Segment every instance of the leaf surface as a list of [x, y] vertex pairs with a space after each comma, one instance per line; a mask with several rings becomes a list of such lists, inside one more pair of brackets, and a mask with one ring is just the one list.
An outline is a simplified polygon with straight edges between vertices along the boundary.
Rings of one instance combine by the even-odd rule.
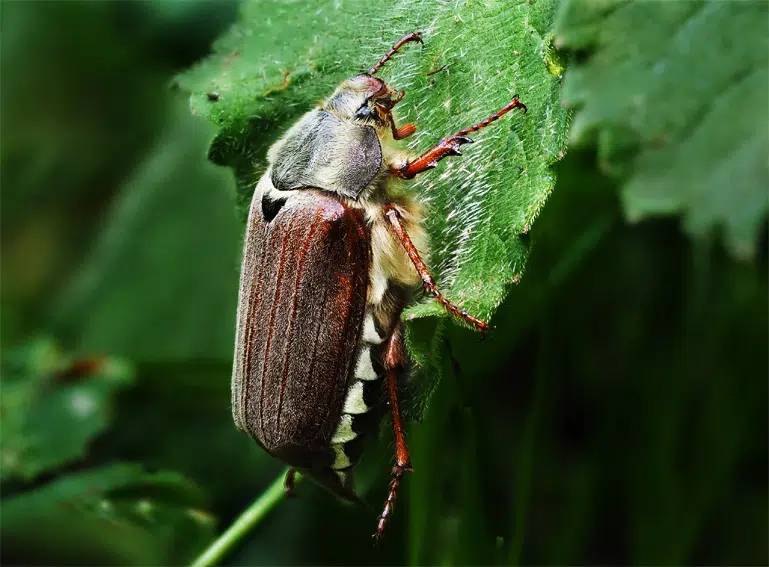
[[[191, 95], [191, 110], [221, 127], [208, 155], [213, 161], [234, 167], [238, 181], [241, 215], [244, 220], [254, 187], [266, 166], [266, 151], [296, 119], [328, 96], [341, 81], [368, 69], [403, 35], [420, 30], [425, 47], [410, 43], [383, 67], [379, 75], [394, 88], [407, 93], [395, 109], [398, 123], [414, 122], [418, 131], [403, 144], [416, 157], [442, 138], [481, 121], [507, 104], [516, 93], [528, 108], [528, 114], [515, 110], [490, 127], [472, 135], [476, 144], [463, 146], [463, 156], [446, 159], [435, 168], [402, 185], [426, 205], [425, 225], [430, 239], [428, 265], [444, 295], [474, 316], [488, 320], [523, 273], [528, 253], [528, 232], [556, 181], [549, 166], [563, 155], [569, 113], [560, 102], [562, 66], [556, 54], [549, 29], [555, 13], [555, 2], [465, 1], [452, 2], [403, 0], [378, 3], [376, 12], [366, 0], [339, 2], [313, 0], [298, 2], [261, 1], [244, 3], [239, 23], [216, 43], [213, 55], [176, 79]], [[410, 325], [406, 336], [413, 357], [422, 369], [411, 381], [409, 417], [421, 417], [441, 374], [446, 311], [430, 297], [407, 308], [404, 319], [428, 318], [422, 325]]]
[[[528, 248], [520, 235], [527, 232], [552, 189], [554, 179], [549, 167], [563, 149], [568, 113], [559, 103], [559, 68], [550, 45], [548, 29], [554, 10], [554, 2], [465, 2], [411, 1], [382, 2], [373, 13], [370, 2], [359, 0], [341, 3], [316, 0], [299, 2], [249, 2], [244, 5], [239, 23], [215, 44], [215, 54], [178, 78], [179, 85], [191, 92], [191, 109], [221, 127], [209, 153], [214, 161], [235, 167], [240, 184], [240, 204], [247, 207], [254, 184], [265, 167], [266, 149], [302, 114], [330, 94], [343, 79], [357, 74], [374, 64], [403, 34], [420, 30], [426, 46], [409, 45], [383, 68], [380, 76], [395, 88], [407, 91], [396, 109], [400, 122], [415, 122], [418, 133], [408, 140], [408, 149], [417, 155], [444, 137], [488, 117], [518, 94], [529, 109], [528, 115], [515, 111], [496, 124], [474, 135], [477, 144], [463, 147], [464, 157], [444, 160], [436, 170], [420, 175], [407, 189], [428, 204], [426, 225], [431, 238], [431, 268], [447, 296], [477, 316], [488, 319], [524, 268]], [[435, 302], [431, 301], [410, 308], [407, 317], [447, 316]]]

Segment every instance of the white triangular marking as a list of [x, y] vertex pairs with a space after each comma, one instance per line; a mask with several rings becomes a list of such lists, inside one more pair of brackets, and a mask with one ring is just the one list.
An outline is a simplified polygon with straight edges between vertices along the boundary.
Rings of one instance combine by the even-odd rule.
[[366, 381], [376, 380], [380, 377], [376, 373], [372, 365], [370, 349], [367, 346], [361, 349], [357, 364], [355, 371], [355, 379]]
[[370, 409], [366, 405], [363, 398], [363, 382], [359, 381], [356, 381], [349, 390], [343, 408], [343, 413], [351, 414], [355, 415], [365, 413]]
[[353, 465], [347, 456], [344, 451], [344, 447], [343, 443], [338, 445], [330, 445], [335, 454], [335, 459], [333, 464], [331, 468], [335, 470], [341, 469], [345, 469]]
[[340, 422], [336, 430], [331, 439], [331, 444], [336, 444], [345, 443], [356, 438], [357, 434], [352, 429], [352, 422], [353, 418], [351, 415], [343, 414]]
[[381, 344], [384, 339], [377, 333], [376, 328], [374, 322], [373, 315], [368, 314], [364, 319], [363, 334], [362, 340], [366, 343], [373, 344]]

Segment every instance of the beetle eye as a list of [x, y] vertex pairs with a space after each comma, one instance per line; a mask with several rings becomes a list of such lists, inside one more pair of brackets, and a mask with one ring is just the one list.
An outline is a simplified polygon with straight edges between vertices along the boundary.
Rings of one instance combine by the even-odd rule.
[[354, 114], [354, 118], [364, 120], [370, 118], [372, 113], [372, 110], [368, 104], [368, 100], [362, 104]]

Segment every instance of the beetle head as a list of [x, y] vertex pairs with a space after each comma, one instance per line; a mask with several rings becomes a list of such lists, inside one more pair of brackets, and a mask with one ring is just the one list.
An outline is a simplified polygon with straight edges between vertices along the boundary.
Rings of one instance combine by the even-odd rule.
[[361, 74], [343, 82], [325, 103], [325, 108], [333, 112], [340, 118], [375, 127], [378, 130], [388, 128], [392, 120], [392, 109], [403, 97], [403, 91], [399, 92], [392, 89], [383, 81], [368, 74]]

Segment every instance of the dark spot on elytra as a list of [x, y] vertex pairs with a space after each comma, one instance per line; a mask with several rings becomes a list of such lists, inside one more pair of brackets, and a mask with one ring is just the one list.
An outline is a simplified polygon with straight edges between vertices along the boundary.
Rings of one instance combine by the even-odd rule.
[[271, 199], [268, 195], [264, 195], [262, 199], [262, 210], [263, 216], [266, 222], [271, 222], [285, 204], [287, 200], [286, 198]]

